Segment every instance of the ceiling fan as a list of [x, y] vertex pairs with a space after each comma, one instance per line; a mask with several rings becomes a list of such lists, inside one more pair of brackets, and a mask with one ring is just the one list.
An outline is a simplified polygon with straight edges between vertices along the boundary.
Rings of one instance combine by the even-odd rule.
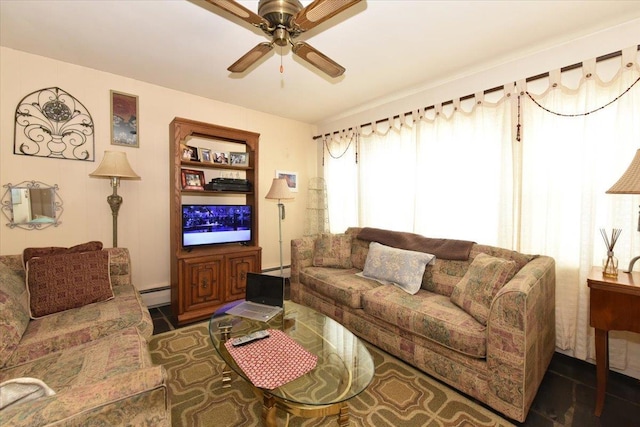
[[345, 72], [345, 68], [303, 41], [294, 42], [294, 39], [304, 32], [311, 29], [362, 0], [315, 0], [304, 8], [299, 0], [260, 0], [257, 14], [246, 8], [234, 0], [204, 0], [209, 3], [231, 13], [246, 22], [260, 29], [271, 38], [271, 42], [262, 42], [249, 51], [227, 69], [233, 73], [240, 73], [244, 71], [273, 49], [274, 45], [283, 46], [291, 45], [293, 53], [333, 78], [340, 76]]

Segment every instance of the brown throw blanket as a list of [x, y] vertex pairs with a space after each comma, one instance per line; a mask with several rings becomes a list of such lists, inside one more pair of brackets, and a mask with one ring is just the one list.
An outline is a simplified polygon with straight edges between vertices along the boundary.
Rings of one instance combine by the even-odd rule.
[[436, 258], [452, 260], [468, 260], [471, 248], [475, 242], [461, 240], [428, 238], [417, 234], [364, 227], [356, 237], [362, 240], [373, 241], [389, 246], [403, 249], [434, 254]]

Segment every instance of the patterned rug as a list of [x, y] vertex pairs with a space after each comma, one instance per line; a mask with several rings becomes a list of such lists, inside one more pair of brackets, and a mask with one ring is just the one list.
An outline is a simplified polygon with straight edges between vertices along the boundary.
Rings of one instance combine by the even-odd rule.
[[[261, 402], [256, 396], [247, 382], [234, 373], [230, 388], [221, 388], [223, 362], [210, 343], [207, 321], [154, 336], [148, 343], [154, 363], [164, 365], [167, 371], [173, 426], [197, 427], [204, 426], [261, 426]], [[373, 346], [367, 345], [375, 362], [376, 373], [372, 382], [364, 392], [349, 401], [350, 415], [350, 426], [401, 427], [405, 426], [458, 427], [514, 426], [509, 422], [394, 357]], [[337, 415], [313, 420], [288, 415], [278, 409], [278, 426], [337, 426]]]

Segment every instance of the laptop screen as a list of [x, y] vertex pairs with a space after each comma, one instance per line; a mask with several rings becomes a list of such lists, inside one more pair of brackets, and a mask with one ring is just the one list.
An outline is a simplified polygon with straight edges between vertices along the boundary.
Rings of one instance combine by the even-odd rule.
[[284, 278], [278, 276], [274, 276], [249, 272], [247, 273], [246, 296], [245, 300], [257, 303], [273, 306], [283, 307], [284, 297]]

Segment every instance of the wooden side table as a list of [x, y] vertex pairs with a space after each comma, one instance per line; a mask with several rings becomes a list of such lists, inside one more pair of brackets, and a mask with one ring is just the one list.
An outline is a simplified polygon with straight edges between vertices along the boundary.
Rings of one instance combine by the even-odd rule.
[[640, 333], [640, 273], [635, 272], [629, 273], [620, 272], [617, 278], [611, 278], [603, 277], [601, 268], [593, 267], [587, 280], [590, 291], [590, 325], [595, 328], [596, 365], [597, 371], [597, 391], [595, 415], [600, 417], [604, 404], [609, 366], [609, 352], [608, 331], [613, 330], [622, 330]]

